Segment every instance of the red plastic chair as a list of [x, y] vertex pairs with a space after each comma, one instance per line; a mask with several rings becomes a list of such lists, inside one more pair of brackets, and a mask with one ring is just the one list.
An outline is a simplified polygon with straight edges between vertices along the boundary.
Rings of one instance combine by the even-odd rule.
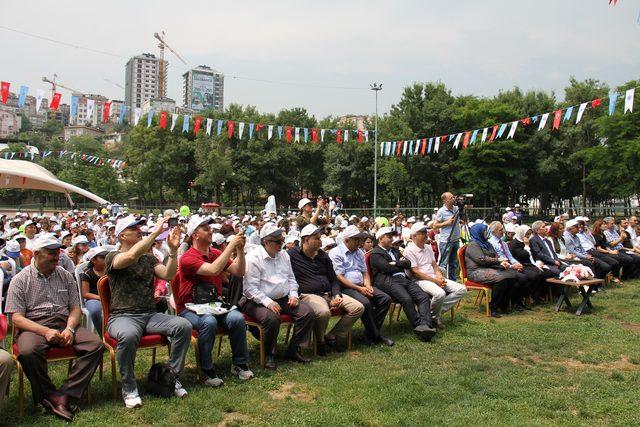
[[[115, 357], [117, 346], [117, 340], [110, 336], [107, 330], [107, 325], [111, 311], [111, 304], [110, 302], [111, 294], [108, 276], [104, 275], [98, 282], [98, 291], [101, 301], [103, 316], [102, 324], [103, 336], [103, 341], [110, 355], [112, 372], [112, 393], [114, 401], [117, 395], [116, 378], [116, 361]], [[152, 349], [152, 364], [155, 363], [157, 348], [167, 347], [168, 352], [170, 355], [170, 343], [166, 337], [158, 334], [144, 334], [139, 342], [138, 349]]]
[[[253, 327], [258, 329], [259, 333], [259, 356], [260, 366], [264, 369], [266, 358], [266, 351], [264, 341], [264, 329], [257, 319], [251, 317], [245, 313], [243, 313], [245, 324], [249, 327]], [[292, 326], [294, 321], [292, 317], [293, 316], [281, 314], [280, 317], [281, 321], [281, 325], [287, 325], [287, 330], [285, 339], [285, 343], [288, 343]]]
[[467, 278], [467, 274], [465, 260], [465, 254], [467, 245], [460, 247], [457, 254], [461, 272], [463, 283], [468, 289], [477, 290], [478, 292], [473, 305], [480, 305], [485, 295], [486, 297], [486, 315], [490, 316], [491, 285], [472, 281]]

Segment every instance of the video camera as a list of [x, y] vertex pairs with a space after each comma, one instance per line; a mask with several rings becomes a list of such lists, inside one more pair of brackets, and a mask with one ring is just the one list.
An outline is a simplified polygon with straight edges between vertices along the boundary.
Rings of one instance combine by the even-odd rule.
[[465, 208], [465, 206], [469, 206], [472, 205], [474, 195], [472, 194], [465, 194], [461, 195], [455, 196], [454, 200], [454, 204], [461, 210]]

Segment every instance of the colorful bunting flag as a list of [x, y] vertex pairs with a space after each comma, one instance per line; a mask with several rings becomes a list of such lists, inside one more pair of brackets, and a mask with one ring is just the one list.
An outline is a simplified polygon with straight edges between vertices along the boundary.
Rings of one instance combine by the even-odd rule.
[[502, 124], [501, 124], [498, 131], [497, 138], [502, 138], [503, 135], [506, 129], [507, 125], [508, 124], [504, 123]]
[[142, 110], [140, 107], [136, 107], [134, 111], [134, 125], [135, 127], [138, 123], [140, 119], [142, 114]]
[[54, 93], [51, 101], [50, 104], [49, 108], [55, 111], [57, 111], [58, 108], [60, 103], [61, 97], [62, 96], [61, 93]]
[[273, 135], [273, 127], [274, 127], [273, 125], [269, 125], [268, 128], [268, 136], [267, 140], [271, 140], [271, 139]]
[[552, 128], [552, 130], [556, 130], [559, 129], [560, 124], [562, 116], [562, 111], [561, 109], [554, 111], [554, 118]]
[[609, 115], [613, 115], [615, 110], [615, 105], [618, 95], [618, 93], [614, 91], [611, 91], [609, 95]]
[[93, 122], [93, 114], [95, 107], [95, 100], [91, 99], [87, 99], [86, 102], [86, 110], [85, 121], [92, 122]]
[[312, 128], [311, 133], [312, 144], [313, 142], [314, 144], [318, 142], [318, 139], [317, 128]]
[[109, 121], [110, 115], [110, 111], [112, 103], [113, 102], [104, 102], [103, 107], [103, 115], [102, 119], [103, 123], [107, 123]]
[[634, 98], [635, 88], [634, 88], [627, 90], [625, 96], [625, 102], [623, 115], [626, 111], [633, 112], [633, 108]]
[[545, 128], [548, 118], [550, 113], [546, 113], [542, 115], [538, 129], [539, 130], [541, 130]]
[[221, 135], [223, 123], [223, 120], [217, 120], [217, 125], [216, 134], [217, 136]]
[[200, 131], [201, 124], [202, 120], [202, 117], [201, 116], [197, 116], [194, 123], [194, 133], [196, 137]]
[[486, 141], [488, 130], [489, 129], [485, 127], [483, 130], [482, 136], [481, 139], [481, 143], [484, 143]]
[[0, 91], [1, 95], [0, 97], [3, 104], [6, 104], [8, 99], [10, 87], [10, 83], [8, 82], [2, 81], [0, 84], [1, 89]]
[[243, 134], [244, 130], [245, 124], [244, 122], [239, 122], [238, 131], [238, 138], [241, 139], [242, 139]]
[[148, 128], [151, 126], [152, 122], [153, 119], [155, 114], [155, 110], [152, 108], [151, 108], [148, 113], [147, 122], [147, 126]]
[[40, 89], [37, 90], [36, 100], [36, 104], [35, 106], [36, 112], [39, 112], [39, 110], [41, 106], [42, 101], [44, 97], [44, 91]]
[[213, 119], [209, 118], [207, 118], [206, 123], [206, 135], [210, 136], [211, 134], [212, 127], [213, 123]]
[[170, 130], [173, 131], [177, 122], [177, 120], [179, 116], [177, 113], [173, 113], [172, 116], [172, 121], [171, 125]]
[[512, 122], [511, 127], [508, 133], [507, 138], [508, 139], [513, 139], [515, 134], [516, 129], [519, 122], [518, 120]]
[[292, 141], [292, 128], [291, 126], [287, 126], [285, 131], [286, 139], [287, 143], [291, 143]]
[[164, 111], [162, 111], [160, 115], [159, 128], [162, 129], [166, 129], [168, 112]]
[[22, 86], [20, 87], [18, 103], [18, 107], [21, 108], [25, 105], [28, 92], [28, 87], [26, 86]]
[[254, 127], [254, 123], [249, 123], [249, 138], [250, 140], [253, 139]]
[[576, 124], [580, 122], [584, 113], [585, 110], [588, 104], [588, 102], [583, 102], [585, 103], [580, 104], [576, 120]]
[[228, 137], [230, 141], [233, 137], [234, 125], [234, 121], [228, 121], [227, 123], [228, 133]]
[[183, 120], [182, 133], [189, 132], [190, 124], [190, 115], [186, 114], [183, 115]]
[[566, 109], [562, 122], [570, 120], [572, 113], [574, 107], [572, 106], [571, 106]]

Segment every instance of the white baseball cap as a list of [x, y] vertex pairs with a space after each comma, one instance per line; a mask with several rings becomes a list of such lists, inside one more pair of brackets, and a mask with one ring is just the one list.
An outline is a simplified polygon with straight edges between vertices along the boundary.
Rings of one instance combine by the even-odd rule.
[[187, 225], [186, 233], [189, 238], [195, 231], [199, 227], [206, 224], [210, 224], [214, 220], [210, 217], [202, 217], [198, 215], [193, 215], [190, 219]]
[[298, 209], [302, 209], [305, 205], [312, 203], [312, 201], [311, 200], [307, 198], [302, 198], [298, 203]]
[[212, 236], [212, 243], [215, 243], [216, 245], [220, 245], [226, 241], [225, 236], [219, 233], [214, 233]]
[[300, 234], [300, 238], [313, 235], [317, 233], [321, 233], [324, 229], [313, 224], [308, 224], [301, 230]]
[[65, 248], [65, 246], [60, 243], [56, 238], [49, 234], [45, 234], [37, 238], [33, 244], [32, 249], [34, 252], [43, 249], [54, 249]]
[[84, 235], [78, 235], [73, 239], [72, 244], [74, 246], [78, 244], [88, 244], [89, 242], [86, 236]]
[[410, 229], [410, 234], [415, 234], [418, 232], [423, 231], [427, 231], [428, 227], [427, 226], [424, 222], [417, 222], [413, 224]]
[[116, 249], [112, 246], [107, 246], [109, 245], [105, 246], [98, 246], [90, 249], [83, 257], [84, 261], [89, 261], [96, 257], [100, 255], [104, 256], [108, 253]]
[[376, 239], [378, 239], [383, 236], [388, 234], [392, 234], [395, 232], [389, 227], [381, 227], [376, 233]]
[[283, 231], [282, 229], [275, 224], [271, 222], [266, 222], [260, 231], [259, 236], [262, 239], [269, 237], [278, 237], [282, 235]]
[[18, 241], [14, 240], [10, 240], [10, 241], [6, 243], [5, 248], [6, 255], [12, 258], [17, 258], [20, 254], [20, 245]]
[[411, 223], [411, 222], [415, 223], [416, 221], [416, 220], [415, 216], [413, 216], [409, 217], [406, 221], [407, 223]]
[[511, 233], [515, 233], [517, 228], [517, 225], [512, 223], [508, 223], [504, 225], [505, 232]]
[[322, 241], [322, 249], [324, 250], [332, 248], [336, 246], [338, 246], [337, 245], [334, 239], [330, 237], [328, 237]]
[[136, 219], [133, 215], [129, 215], [119, 219], [116, 224], [115, 235], [119, 237], [119, 234], [127, 228], [133, 227], [139, 224], [142, 221], [136, 220]]
[[362, 222], [367, 222], [369, 220], [368, 217], [364, 216], [359, 220]]
[[568, 229], [570, 228], [578, 225], [578, 221], [577, 221], [574, 219], [573, 219], [566, 222], [565, 228]]
[[342, 233], [342, 235], [344, 239], [356, 237], [360, 238], [364, 237], [366, 233], [361, 232], [356, 225], [350, 225], [346, 227]]

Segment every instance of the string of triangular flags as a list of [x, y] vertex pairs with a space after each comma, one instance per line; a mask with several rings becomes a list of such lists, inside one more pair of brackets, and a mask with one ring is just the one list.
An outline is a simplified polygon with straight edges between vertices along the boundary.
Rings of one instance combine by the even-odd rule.
[[97, 166], [110, 166], [118, 170], [122, 169], [126, 166], [126, 162], [122, 160], [107, 158], [103, 158], [90, 154], [73, 152], [65, 150], [58, 151], [43, 151], [39, 153], [29, 152], [31, 151], [5, 152], [1, 153], [6, 160], [23, 159], [34, 161], [35, 158], [44, 159], [50, 156], [54, 156], [59, 158], [66, 157], [85, 161], [93, 164]]
[[[561, 122], [572, 121], [573, 111], [577, 108], [575, 123], [580, 123], [587, 108], [595, 109], [602, 105], [603, 98], [598, 98], [591, 101], [585, 102], [542, 114], [531, 116], [510, 122], [499, 124], [493, 126], [427, 138], [420, 138], [409, 140], [386, 141], [380, 142], [380, 156], [406, 156], [425, 155], [439, 153], [442, 144], [453, 142], [452, 147], [459, 150], [461, 142], [463, 149], [475, 144], [479, 138], [480, 143], [496, 141], [506, 136], [505, 140], [513, 139], [519, 124], [526, 126], [538, 124], [538, 131], [545, 129], [547, 122], [552, 118], [552, 130], [559, 130]], [[624, 94], [624, 113], [633, 112], [634, 97], [636, 88], [630, 88]], [[616, 103], [622, 94], [612, 90], [609, 95], [608, 115], [614, 115]]]
[[[188, 114], [183, 114], [182, 132], [188, 132], [192, 129], [196, 136], [204, 129], [208, 137], [214, 133], [218, 136], [222, 134], [224, 127], [229, 139], [235, 138], [242, 139], [246, 136], [249, 140], [266, 136], [266, 140], [271, 140], [276, 134], [279, 141], [283, 139], [289, 143], [296, 142], [313, 143], [324, 142], [328, 135], [334, 136], [337, 143], [347, 142], [355, 138], [358, 143], [368, 142], [374, 131], [359, 129], [328, 129], [315, 127], [311, 128], [268, 124], [219, 119], [205, 118], [198, 116], [193, 117]], [[173, 131], [181, 115], [164, 111], [160, 111], [157, 126], [161, 129]], [[153, 108], [148, 113], [146, 127], [151, 128], [156, 112]], [[140, 116], [137, 110], [134, 119], [134, 126], [138, 125]], [[193, 128], [191, 125], [193, 120]]]

